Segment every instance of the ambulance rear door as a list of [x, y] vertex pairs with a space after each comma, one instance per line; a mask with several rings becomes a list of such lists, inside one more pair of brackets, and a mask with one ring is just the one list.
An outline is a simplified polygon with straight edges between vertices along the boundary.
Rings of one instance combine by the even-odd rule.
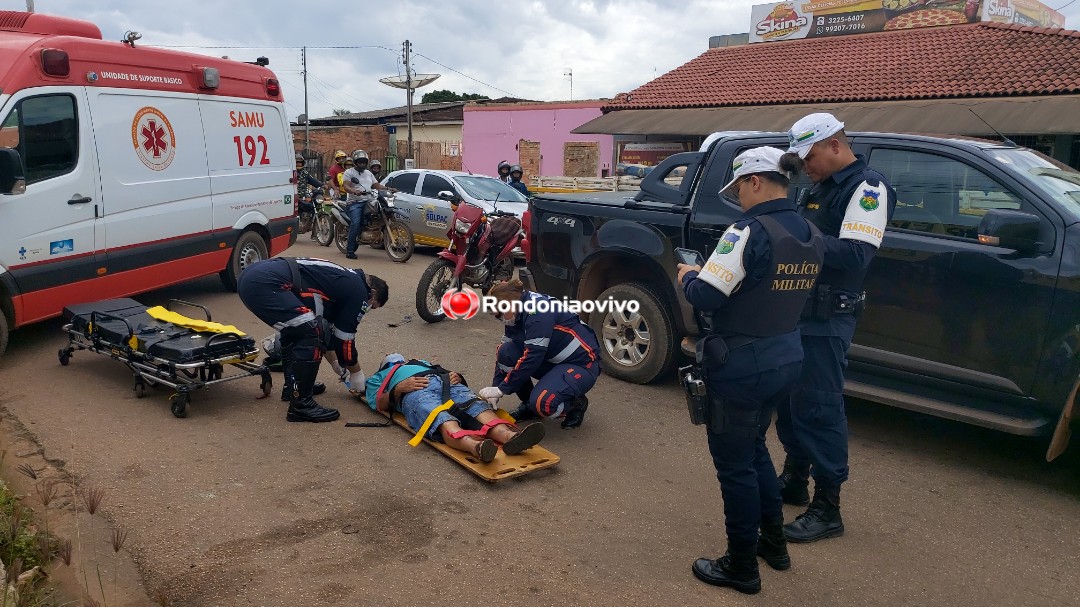
[[82, 87], [51, 86], [24, 89], [13, 94], [0, 112], [0, 146], [15, 149], [20, 154], [25, 171], [26, 188], [24, 193], [0, 195], [0, 266], [9, 270], [19, 292], [14, 298], [17, 326], [59, 313], [64, 305], [92, 299], [94, 293], [83, 281], [94, 279], [98, 271], [100, 242], [97, 221], [101, 208], [92, 126], [88, 116], [86, 92]]
[[219, 270], [225, 265], [216, 253], [219, 247], [213, 231], [209, 176], [197, 94], [114, 88], [92, 88], [88, 93], [100, 160], [108, 274], [114, 278], [122, 276], [127, 292], [139, 292]]
[[218, 229], [230, 227], [244, 228], [253, 222], [265, 225], [270, 220], [294, 215], [295, 185], [291, 182], [295, 166], [292, 141], [282, 104], [248, 99], [204, 96], [200, 102], [205, 132], [214, 203], [214, 226]]

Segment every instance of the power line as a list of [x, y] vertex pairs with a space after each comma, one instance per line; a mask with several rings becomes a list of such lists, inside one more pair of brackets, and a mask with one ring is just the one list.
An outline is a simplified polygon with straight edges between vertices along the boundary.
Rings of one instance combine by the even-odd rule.
[[1075, 2], [1077, 0], [1069, 0], [1071, 1], [1062, 6], [1056, 9], [1055, 10], [1054, 8], [1055, 12], [1059, 12], [1063, 9], [1069, 6]]
[[335, 88], [335, 85], [331, 84], [312, 74], [309, 75], [311, 79], [331, 89], [336, 93], [342, 96], [349, 98], [376, 109], [382, 109], [379, 105], [373, 103], [367, 100], [362, 99], [349, 94]]
[[[155, 46], [159, 48], [190, 48], [213, 49], [232, 49], [255, 50], [275, 49], [280, 50], [298, 50], [306, 47], [302, 46], [241, 46], [219, 45], [146, 45], [149, 46]], [[350, 50], [361, 49], [381, 49], [396, 53], [396, 50], [388, 47], [376, 45], [366, 45], [364, 46], [307, 46], [308, 49], [323, 50], [335, 50], [346, 49]]]
[[504, 93], [509, 96], [513, 97], [517, 96], [514, 94], [479, 80], [437, 61], [425, 55], [416, 52], [417, 56], [427, 59], [433, 63], [460, 75], [468, 79], [490, 88]]

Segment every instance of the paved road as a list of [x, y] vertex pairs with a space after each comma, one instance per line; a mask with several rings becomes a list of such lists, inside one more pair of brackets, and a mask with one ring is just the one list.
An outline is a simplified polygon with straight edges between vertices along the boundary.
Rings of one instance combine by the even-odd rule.
[[[1044, 464], [1041, 444], [864, 403], [851, 402], [852, 477], [844, 492], [845, 537], [814, 545], [792, 547], [794, 567], [784, 574], [763, 569], [763, 597], [753, 598], [698, 583], [689, 572], [693, 558], [722, 553], [724, 539], [720, 496], [701, 430], [688, 424], [680, 391], [676, 385], [636, 386], [601, 377], [583, 428], [565, 432], [552, 423], [545, 445], [563, 458], [557, 469], [489, 486], [428, 447], [410, 448], [400, 428], [344, 428], [343, 421], [375, 418], [334, 386], [322, 401], [342, 409], [342, 420], [332, 424], [290, 424], [284, 421], [286, 405], [275, 399], [257, 400], [257, 380], [233, 382], [195, 394], [187, 419], [173, 419], [163, 390], [135, 400], [127, 368], [102, 356], [77, 352], [69, 368], [58, 367], [55, 352], [65, 341], [57, 320], [16, 331], [0, 368], [0, 403], [39, 437], [47, 456], [65, 461], [68, 470], [107, 489], [106, 514], [132, 531], [128, 543], [150, 589], [164, 589], [175, 606], [353, 605], [765, 605], [1076, 605], [1080, 575], [1080, 457]], [[490, 375], [501, 326], [491, 318], [427, 325], [414, 316], [415, 283], [432, 256], [419, 251], [407, 265], [391, 264], [381, 252], [364, 248], [356, 264], [389, 280], [391, 303], [367, 316], [362, 326], [362, 364], [371, 371], [386, 351], [423, 355], [462, 372], [480, 387]], [[177, 297], [209, 304], [216, 320], [226, 320], [260, 338], [269, 332], [214, 277], [142, 296], [147, 305]], [[289, 254], [344, 257], [303, 240]]]

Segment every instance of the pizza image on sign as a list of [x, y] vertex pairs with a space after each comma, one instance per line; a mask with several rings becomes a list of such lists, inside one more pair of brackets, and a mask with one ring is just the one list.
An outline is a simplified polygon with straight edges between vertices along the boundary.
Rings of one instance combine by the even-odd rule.
[[964, 24], [968, 23], [968, 19], [963, 12], [943, 9], [924, 9], [907, 12], [894, 17], [885, 23], [884, 30], [896, 30], [929, 27]]
[[132, 123], [132, 140], [136, 154], [145, 166], [153, 170], [160, 171], [166, 169], [172, 162], [175, 156], [176, 143], [175, 134], [171, 125], [164, 113], [157, 109], [149, 106], [140, 109], [136, 114]]

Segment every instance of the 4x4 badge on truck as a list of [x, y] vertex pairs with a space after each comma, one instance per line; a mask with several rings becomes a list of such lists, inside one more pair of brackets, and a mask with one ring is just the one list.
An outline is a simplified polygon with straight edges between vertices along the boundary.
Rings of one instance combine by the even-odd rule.
[[873, 190], [864, 190], [859, 203], [861, 207], [867, 211], [873, 211], [879, 207], [879, 199], [880, 193]]

